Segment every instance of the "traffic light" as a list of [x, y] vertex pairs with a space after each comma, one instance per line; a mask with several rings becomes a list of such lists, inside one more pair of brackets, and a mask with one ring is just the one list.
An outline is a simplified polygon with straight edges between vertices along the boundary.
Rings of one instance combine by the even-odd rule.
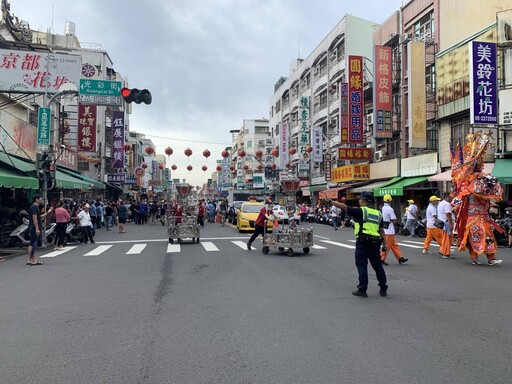
[[150, 92], [146, 89], [140, 90], [136, 88], [130, 89], [125, 87], [121, 89], [121, 95], [125, 102], [129, 104], [133, 102], [139, 104], [143, 102], [148, 105], [152, 103], [152, 97]]
[[55, 184], [56, 172], [56, 166], [54, 162], [49, 158], [48, 154], [44, 153], [40, 160], [40, 168], [38, 171], [38, 175], [40, 179], [46, 179], [47, 186], [47, 190], [52, 190]]

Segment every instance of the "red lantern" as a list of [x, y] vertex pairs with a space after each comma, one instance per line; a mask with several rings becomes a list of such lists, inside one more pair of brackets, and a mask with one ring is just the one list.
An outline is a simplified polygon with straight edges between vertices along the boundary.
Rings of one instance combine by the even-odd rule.
[[188, 157], [190, 157], [192, 154], [193, 153], [191, 149], [190, 148], [186, 148], [188, 149], [185, 149], [184, 154]]
[[146, 163], [142, 163], [141, 166], [143, 169], [147, 169], [148, 167], [148, 165]]
[[216, 169], [218, 172], [222, 171], [222, 166], [221, 165], [217, 165], [216, 168]]
[[289, 149], [289, 153], [290, 155], [294, 155], [296, 153], [296, 149], [292, 147], [292, 148]]
[[206, 171], [208, 169], [206, 165], [203, 165], [202, 168], [203, 171]]
[[239, 150], [238, 152], [238, 156], [242, 158], [246, 156], [246, 152], [243, 150]]
[[261, 164], [260, 163], [257, 167], [257, 168], [260, 172], [263, 168], [263, 165]]
[[278, 157], [279, 155], [279, 150], [277, 148], [273, 148], [275, 149], [272, 149], [271, 153], [274, 157]]
[[160, 170], [164, 169], [164, 164], [163, 163], [159, 163], [159, 166], [158, 166]]
[[132, 149], [132, 145], [130, 144], [124, 144], [124, 150], [126, 151], [130, 151]]
[[177, 168], [177, 167], [174, 163], [171, 167], [171, 168], [174, 172]]
[[271, 166], [271, 167], [273, 170], [277, 169], [277, 164], [273, 163]]
[[166, 155], [170, 156], [171, 155], [173, 154], [173, 151], [171, 147], [167, 147], [165, 150]]
[[248, 171], [249, 170], [249, 166], [248, 165], [244, 165], [243, 168], [244, 171]]
[[190, 165], [188, 165], [187, 168], [188, 171], [190, 171], [194, 168]]
[[236, 169], [237, 168], [233, 165], [232, 164], [229, 168], [233, 173]]
[[259, 159], [261, 159], [263, 155], [263, 152], [261, 150], [257, 150], [255, 153], [255, 156]]
[[206, 148], [203, 152], [203, 156], [206, 158], [208, 158], [211, 154], [209, 150], [207, 149]]
[[313, 147], [311, 146], [306, 146], [305, 151], [305, 152], [310, 153], [313, 151]]
[[292, 168], [291, 167], [291, 164], [290, 163], [286, 163], [285, 167], [288, 169]]
[[221, 152], [221, 156], [224, 158], [226, 158], [230, 156], [229, 152], [226, 150], [225, 150]]
[[153, 153], [155, 152], [153, 147], [146, 147], [145, 152], [149, 155], [155, 154]]

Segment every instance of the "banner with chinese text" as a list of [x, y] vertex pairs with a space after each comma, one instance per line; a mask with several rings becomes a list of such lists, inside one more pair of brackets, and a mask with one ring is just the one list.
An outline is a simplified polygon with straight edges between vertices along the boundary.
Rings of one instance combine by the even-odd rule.
[[392, 104], [392, 60], [391, 47], [383, 46], [374, 46], [374, 90], [373, 94], [374, 116], [373, 133], [375, 138], [392, 138], [391, 120]]
[[412, 41], [408, 43], [408, 66], [407, 70], [408, 76], [408, 121], [409, 147], [418, 148], [426, 148], [426, 100], [425, 77], [425, 43], [420, 41]]
[[307, 162], [307, 168], [304, 163], [299, 168], [299, 173], [309, 172], [309, 155], [306, 150], [310, 143], [310, 114], [309, 97], [301, 97], [299, 104], [299, 122], [300, 126], [298, 150], [301, 161]]
[[97, 105], [87, 105], [79, 104], [78, 109], [78, 150], [88, 152], [96, 152], [96, 129], [97, 109]]
[[349, 82], [349, 109], [348, 107], [349, 115], [349, 122], [348, 137], [349, 143], [362, 143], [364, 138], [363, 131], [363, 114], [364, 110], [363, 89], [364, 78], [363, 65], [363, 60], [362, 56], [348, 56]]
[[124, 144], [124, 131], [125, 127], [124, 120], [124, 111], [112, 111], [112, 132], [113, 136], [112, 147], [112, 168], [117, 169], [121, 169], [125, 167]]
[[280, 123], [279, 138], [279, 169], [286, 169], [286, 164], [289, 163], [289, 130], [288, 123], [287, 122]]
[[348, 89], [348, 83], [340, 83], [339, 87], [339, 92], [340, 106], [339, 110], [340, 138], [341, 143], [349, 143], [349, 125], [348, 121], [349, 117], [348, 109], [349, 107], [348, 98], [349, 94]]
[[349, 165], [335, 168], [332, 171], [332, 178], [331, 182], [335, 183], [339, 182], [354, 181], [362, 181], [369, 180], [369, 164], [353, 164]]
[[313, 150], [312, 155], [312, 160], [315, 162], [322, 162], [323, 158], [323, 143], [322, 128], [320, 127], [315, 127], [311, 129], [312, 139], [312, 146]]
[[373, 159], [373, 148], [338, 148], [338, 160], [364, 161], [369, 161]]

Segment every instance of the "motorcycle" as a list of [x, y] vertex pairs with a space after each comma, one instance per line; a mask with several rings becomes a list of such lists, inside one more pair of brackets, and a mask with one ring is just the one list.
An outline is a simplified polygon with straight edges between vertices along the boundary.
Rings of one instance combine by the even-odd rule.
[[493, 233], [496, 240], [496, 244], [500, 246], [508, 246], [509, 242], [509, 232], [511, 228], [509, 219], [499, 219], [495, 221], [497, 225], [503, 229], [502, 233], [495, 229], [493, 229]]
[[[67, 223], [66, 232], [64, 241], [64, 245], [71, 243], [83, 243], [84, 241], [83, 231], [81, 227], [73, 220]], [[96, 229], [92, 228], [92, 233], [94, 237], [95, 235], [95, 230]]]
[[[416, 221], [417, 221], [417, 225], [414, 232], [414, 235], [422, 238], [426, 237], [427, 232], [426, 229], [426, 220], [424, 220], [417, 218]], [[405, 222], [407, 222], [403, 220], [399, 227], [398, 233], [405, 236], [409, 236], [410, 232], [405, 228]]]
[[21, 224], [12, 231], [9, 236], [10, 237], [8, 247], [12, 247], [19, 246], [28, 245], [30, 241], [30, 235], [28, 230], [29, 226], [29, 217], [27, 211], [23, 210], [19, 213], [21, 220]]

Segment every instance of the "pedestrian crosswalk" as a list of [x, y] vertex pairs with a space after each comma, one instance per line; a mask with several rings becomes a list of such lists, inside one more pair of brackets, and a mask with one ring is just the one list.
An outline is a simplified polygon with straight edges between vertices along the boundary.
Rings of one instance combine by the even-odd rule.
[[[84, 252], [81, 256], [92, 257], [107, 254], [110, 249], [128, 255], [142, 255], [147, 253], [150, 248], [152, 253], [154, 253], [154, 245], [156, 241], [152, 240], [148, 240], [148, 242], [139, 241], [132, 244], [129, 242], [98, 243], [91, 245], [68, 246], [61, 250], [53, 251], [39, 256], [42, 258], [52, 258], [57, 257], [78, 249]], [[218, 252], [234, 246], [238, 249], [249, 252], [246, 241], [237, 240], [217, 239], [220, 241], [202, 241], [193, 247], [200, 247], [201, 250], [207, 252]], [[355, 240], [338, 241], [334, 241], [327, 238], [320, 237], [310, 249], [318, 251], [335, 250], [342, 248], [349, 250], [355, 249]], [[165, 250], [166, 254], [174, 254], [183, 252], [183, 247], [188, 248], [188, 244], [175, 243], [171, 244], [166, 242]], [[423, 249], [423, 241], [399, 241], [399, 246], [407, 248], [418, 249]], [[262, 243], [258, 240], [252, 244], [250, 252], [261, 250]], [[437, 244], [432, 243], [430, 247], [438, 247]]]

